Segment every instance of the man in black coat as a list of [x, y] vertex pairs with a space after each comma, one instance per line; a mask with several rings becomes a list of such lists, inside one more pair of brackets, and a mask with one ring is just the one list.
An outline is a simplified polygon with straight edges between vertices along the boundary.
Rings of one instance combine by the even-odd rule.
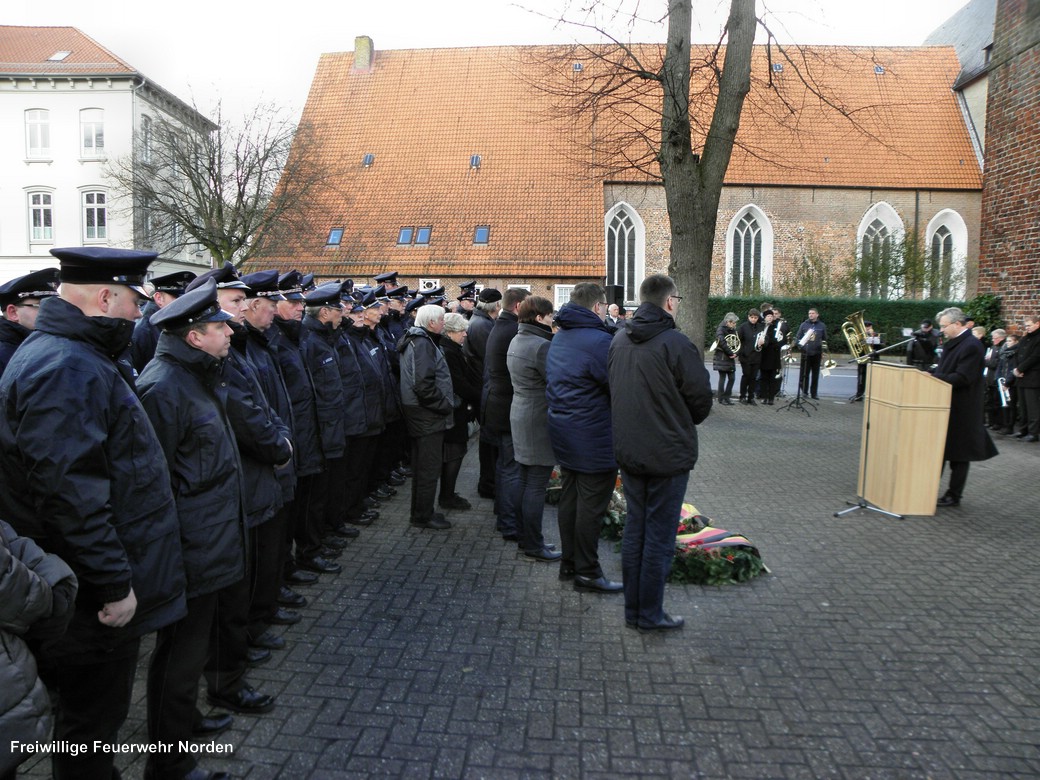
[[[155, 312], [153, 323], [162, 330], [155, 353], [138, 381], [142, 403], [151, 420], [166, 457], [177, 508], [187, 590], [187, 616], [159, 630], [148, 676], [148, 740], [175, 746], [173, 751], [149, 753], [145, 773], [152, 780], [178, 779], [187, 776], [198, 766], [193, 752], [181, 752], [176, 746], [191, 739], [199, 679], [204, 669], [220, 591], [244, 579], [245, 571], [240, 465], [235, 438], [227, 415], [228, 389], [222, 372], [232, 332], [227, 323], [232, 317], [220, 308], [213, 280]], [[224, 772], [209, 777], [228, 777]]]
[[1021, 424], [1016, 437], [1028, 442], [1037, 442], [1040, 438], [1040, 316], [1030, 315], [1025, 318], [1025, 333], [1019, 344], [1016, 366], [1012, 372], [1020, 403], [1022, 407], [1020, 418]]
[[[470, 318], [470, 324], [463, 347], [464, 354], [483, 380], [487, 340], [502, 309], [502, 293], [495, 288], [485, 288], [479, 293], [477, 302]], [[495, 498], [495, 477], [497, 458], [497, 448], [491, 435], [481, 427], [478, 446], [479, 470], [477, 489], [479, 497]]]
[[989, 459], [998, 453], [984, 425], [984, 382], [983, 373], [984, 349], [982, 343], [972, 335], [966, 315], [958, 308], [948, 308], [938, 314], [939, 327], [944, 339], [942, 355], [933, 372], [934, 376], [952, 385], [951, 404], [944, 454], [944, 460], [949, 462], [951, 474], [948, 490], [936, 503], [939, 508], [959, 505], [966, 481], [970, 462]]
[[519, 523], [520, 467], [514, 456], [510, 421], [513, 387], [507, 364], [507, 352], [510, 343], [517, 333], [519, 325], [517, 313], [520, 303], [531, 293], [521, 288], [509, 288], [503, 297], [502, 309], [487, 339], [484, 364], [481, 422], [497, 449], [494, 496], [497, 519], [496, 530], [508, 541], [518, 541]]
[[662, 608], [665, 583], [671, 564], [680, 513], [690, 473], [698, 458], [697, 425], [710, 414], [713, 398], [709, 376], [699, 351], [675, 326], [674, 315], [681, 300], [673, 280], [665, 275], [651, 275], [640, 284], [640, 307], [613, 339], [608, 354], [614, 449], [621, 471], [627, 504], [627, 516], [622, 543], [626, 626], [643, 630], [675, 629], [683, 627], [683, 618], [669, 616]]
[[54, 738], [92, 746], [84, 753], [55, 752], [52, 757], [55, 778], [112, 777], [114, 752], [94, 752], [93, 741], [114, 745], [129, 709], [141, 636], [177, 621], [185, 615], [184, 576], [178, 523], [165, 457], [154, 430], [137, 397], [129, 365], [116, 360], [126, 350], [139, 309], [147, 267], [156, 253], [98, 247], [51, 250], [60, 262], [61, 294], [42, 301], [34, 332], [18, 349], [0, 380], [0, 514], [20, 533], [67, 561], [81, 583], [68, 632], [40, 648], [41, 673], [58, 697]]
[[827, 337], [826, 326], [819, 319], [818, 309], [809, 308], [807, 319], [801, 324], [795, 336], [795, 342], [803, 354], [799, 379], [802, 394], [811, 396], [813, 400], [818, 400], [818, 387], [822, 357], [823, 344]]
[[196, 278], [196, 274], [186, 271], [182, 271], [150, 279], [153, 290], [152, 298], [142, 310], [142, 315], [135, 325], [131, 343], [130, 356], [131, 362], [135, 370], [140, 373], [154, 355], [160, 333], [160, 329], [152, 322], [152, 316], [184, 294], [186, 287]]
[[58, 276], [58, 268], [47, 268], [9, 281], [0, 286], [0, 375], [17, 348], [32, 332], [41, 303], [44, 298], [57, 296]]

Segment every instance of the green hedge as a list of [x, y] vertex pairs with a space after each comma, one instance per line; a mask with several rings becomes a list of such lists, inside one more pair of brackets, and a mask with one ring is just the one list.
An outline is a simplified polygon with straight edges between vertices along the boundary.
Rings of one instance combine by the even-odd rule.
[[[840, 328], [848, 315], [863, 309], [864, 320], [873, 322], [876, 331], [882, 334], [884, 345], [890, 345], [904, 340], [903, 328], [917, 329], [923, 319], [934, 319], [937, 312], [951, 306], [958, 306], [971, 313], [971, 306], [965, 302], [926, 300], [888, 300], [853, 298], [780, 298], [760, 296], [754, 299], [745, 297], [709, 297], [705, 347], [714, 340], [717, 327], [727, 312], [734, 312], [743, 322], [750, 307], [759, 308], [764, 300], [780, 306], [785, 320], [790, 324], [793, 334], [807, 317], [808, 308], [814, 307], [820, 312], [820, 319], [827, 327], [829, 351], [833, 352], [848, 353], [847, 343]], [[996, 323], [977, 321], [988, 327], [999, 327]], [[904, 354], [900, 349], [894, 353]]]

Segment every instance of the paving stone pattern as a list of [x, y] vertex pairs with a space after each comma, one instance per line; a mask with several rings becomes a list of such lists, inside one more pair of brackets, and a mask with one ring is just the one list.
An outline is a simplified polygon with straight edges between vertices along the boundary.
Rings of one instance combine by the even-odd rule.
[[[668, 586], [665, 608], [687, 620], [682, 632], [647, 636], [624, 627], [621, 597], [580, 594], [558, 580], [556, 566], [524, 561], [494, 533], [490, 500], [475, 499], [472, 511], [449, 514], [456, 527], [444, 533], [407, 527], [408, 485], [344, 553], [344, 573], [300, 589], [310, 600], [301, 623], [284, 631], [290, 647], [249, 675], [256, 686], [279, 697], [275, 711], [262, 717], [235, 716], [235, 727], [217, 740], [234, 744], [233, 757], [204, 757], [201, 765], [243, 778], [583, 778], [1034, 778], [1040, 775], [1040, 571], [1037, 566], [1040, 447], [999, 437], [1000, 457], [972, 467], [963, 504], [933, 517], [894, 521], [869, 512], [833, 518], [854, 495], [862, 408], [830, 398], [811, 416], [774, 407], [717, 406], [700, 431], [701, 458], [691, 480], [687, 498], [721, 527], [744, 532], [759, 546], [772, 573], [747, 584], [722, 587]], [[144, 741], [144, 680], [139, 673], [132, 716], [120, 736], [127, 742]], [[600, 554], [608, 575], [620, 580], [620, 555], [605, 541]], [[460, 485], [467, 495], [475, 486], [476, 451], [470, 451]], [[125, 778], [140, 778], [144, 759], [134, 755], [121, 760]], [[555, 509], [545, 508], [548, 539], [556, 541]], [[35, 761], [25, 776], [46, 777], [49, 762]]]

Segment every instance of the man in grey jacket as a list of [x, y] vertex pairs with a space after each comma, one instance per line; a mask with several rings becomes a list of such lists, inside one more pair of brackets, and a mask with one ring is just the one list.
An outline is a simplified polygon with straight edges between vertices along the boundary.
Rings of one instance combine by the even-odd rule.
[[407, 330], [398, 347], [401, 357], [401, 399], [409, 436], [412, 442], [412, 464], [413, 474], [410, 522], [414, 527], [438, 530], [450, 528], [451, 524], [442, 514], [434, 511], [437, 483], [442, 467], [442, 453], [444, 432], [453, 425], [454, 393], [449, 369], [438, 344], [444, 323], [444, 311], [440, 306], [424, 305], [417, 310], [414, 326]]

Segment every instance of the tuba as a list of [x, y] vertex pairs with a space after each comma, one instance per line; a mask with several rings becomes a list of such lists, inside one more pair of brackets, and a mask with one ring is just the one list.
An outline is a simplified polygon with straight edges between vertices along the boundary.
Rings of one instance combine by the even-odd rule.
[[874, 349], [867, 341], [868, 337], [863, 322], [863, 309], [848, 316], [840, 329], [847, 342], [851, 353], [856, 363], [864, 363], [869, 360]]

